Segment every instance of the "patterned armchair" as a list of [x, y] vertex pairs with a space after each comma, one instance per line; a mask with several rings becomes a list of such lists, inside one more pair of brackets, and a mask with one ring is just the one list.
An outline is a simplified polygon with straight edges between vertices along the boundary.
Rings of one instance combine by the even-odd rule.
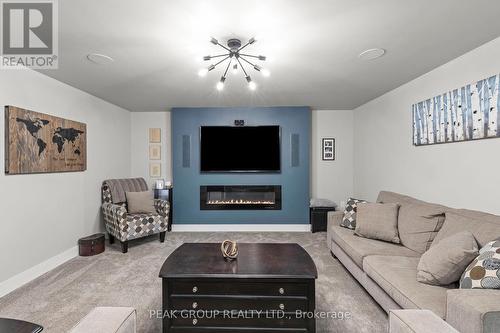
[[129, 179], [117, 179], [105, 180], [102, 185], [102, 210], [106, 229], [109, 236], [110, 244], [114, 243], [115, 238], [121, 242], [122, 252], [125, 253], [128, 251], [128, 241], [134, 239], [158, 233], [160, 238], [160, 242], [164, 242], [166, 230], [168, 226], [169, 202], [164, 200], [155, 199], [154, 204], [156, 210], [156, 214], [128, 214], [126, 200], [125, 192], [139, 192], [148, 190], [147, 184], [143, 178], [131, 178]]

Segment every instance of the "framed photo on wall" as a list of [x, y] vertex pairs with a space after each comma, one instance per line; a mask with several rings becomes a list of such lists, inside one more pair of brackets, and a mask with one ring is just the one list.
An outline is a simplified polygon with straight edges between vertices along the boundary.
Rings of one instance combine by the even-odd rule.
[[149, 142], [152, 143], [161, 143], [161, 129], [159, 128], [150, 128], [149, 131]]
[[161, 158], [161, 146], [159, 145], [150, 145], [149, 148], [149, 159], [152, 160], [160, 160]]
[[150, 164], [150, 177], [153, 178], [157, 178], [161, 177], [161, 163], [155, 162], [151, 163]]
[[333, 138], [323, 138], [322, 141], [322, 160], [325, 161], [334, 161], [335, 159], [335, 139]]

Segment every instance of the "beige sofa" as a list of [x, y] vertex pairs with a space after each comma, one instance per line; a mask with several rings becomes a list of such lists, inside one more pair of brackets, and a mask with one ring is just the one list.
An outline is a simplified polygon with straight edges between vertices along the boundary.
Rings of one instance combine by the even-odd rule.
[[[405, 309], [427, 309], [432, 311], [462, 333], [486, 333], [500, 332], [500, 290], [459, 289], [455, 284], [446, 287], [429, 285], [418, 282], [416, 278], [418, 264], [421, 253], [416, 252], [402, 245], [364, 238], [354, 235], [353, 231], [339, 226], [343, 216], [343, 212], [330, 212], [328, 216], [328, 225], [327, 240], [328, 246], [332, 253], [350, 272], [381, 306], [388, 314], [390, 310]], [[421, 207], [422, 211], [436, 210], [436, 206], [446, 212], [453, 212], [469, 218], [483, 221], [489, 225], [488, 237], [492, 240], [500, 237], [500, 216], [493, 215], [475, 211], [454, 209], [422, 201], [403, 195], [391, 192], [381, 191], [376, 202], [393, 203], [398, 203], [402, 206], [407, 205]], [[479, 246], [483, 246], [485, 236], [483, 232]]]

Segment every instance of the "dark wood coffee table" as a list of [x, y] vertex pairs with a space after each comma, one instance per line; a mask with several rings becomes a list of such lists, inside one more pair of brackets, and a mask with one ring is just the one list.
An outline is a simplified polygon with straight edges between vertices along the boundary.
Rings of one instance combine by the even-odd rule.
[[295, 311], [313, 313], [315, 309], [315, 282], [317, 271], [314, 262], [307, 252], [297, 244], [254, 244], [246, 243], [238, 244], [239, 250], [238, 260], [226, 261], [221, 255], [220, 244], [212, 243], [185, 243], [178, 248], [167, 258], [160, 271], [163, 287], [163, 332], [197, 332], [212, 333], [229, 332], [234, 333], [279, 332], [284, 333], [315, 332], [315, 318], [298, 315]]
[[11, 333], [38, 333], [43, 331], [43, 327], [39, 326], [39, 325], [19, 320], [13, 319], [4, 318], [0, 318], [0, 332]]

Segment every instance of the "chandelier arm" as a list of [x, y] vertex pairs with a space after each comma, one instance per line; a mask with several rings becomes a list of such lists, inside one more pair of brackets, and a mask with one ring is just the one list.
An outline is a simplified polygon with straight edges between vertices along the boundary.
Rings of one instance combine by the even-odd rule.
[[213, 58], [216, 58], [225, 56], [229, 56], [231, 54], [229, 53], [225, 53], [227, 54], [222, 54], [211, 56], [209, 57]]
[[227, 66], [224, 72], [223, 77], [226, 77], [228, 71], [231, 64], [231, 61], [229, 61]]
[[227, 56], [227, 57], [221, 60], [215, 64], [214, 63], [214, 67], [218, 65], [231, 57]]
[[240, 58], [249, 64], [253, 67], [257, 66], [256, 65], [252, 63], [240, 55]]
[[226, 51], [231, 52], [231, 50], [218, 42], [217, 41], [217, 45], [225, 49]]
[[258, 60], [259, 56], [247, 54], [240, 54], [240, 56], [244, 56], [248, 57], [257, 58]]
[[239, 64], [245, 75], [246, 78], [248, 75], [244, 67], [239, 59], [239, 58], [240, 57], [236, 58]]
[[239, 52], [245, 48], [249, 45], [250, 45], [250, 42], [247, 42], [247, 43], [239, 48], [238, 51]]

